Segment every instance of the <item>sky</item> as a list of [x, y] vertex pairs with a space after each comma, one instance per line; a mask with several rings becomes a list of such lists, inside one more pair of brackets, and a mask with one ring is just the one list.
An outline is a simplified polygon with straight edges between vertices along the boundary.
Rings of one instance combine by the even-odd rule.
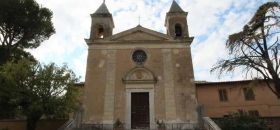
[[[190, 36], [195, 37], [191, 47], [193, 64], [194, 70], [195, 80], [200, 81], [217, 81], [242, 80], [246, 78], [242, 72], [238, 70], [232, 74], [225, 74], [219, 77], [217, 73], [210, 73], [210, 69], [219, 59], [227, 57], [227, 52], [225, 45], [228, 35], [241, 31], [243, 27], [251, 18], [257, 10], [259, 6], [272, 0], [176, 0], [183, 10], [189, 13], [187, 18]], [[101, 4], [102, 4], [103, 0], [36, 0], [41, 6], [49, 8], [53, 13], [53, 19], [52, 19], [56, 33], [47, 40], [42, 43], [39, 47], [30, 51], [41, 63], [48, 64], [53, 62], [60, 66], [66, 64], [80, 77], [80, 81], [84, 81], [87, 58], [87, 46], [84, 39], [89, 38], [90, 33], [91, 19], [90, 14], [94, 13]], [[169, 9], [173, 0], [106, 0], [106, 5], [113, 16], [115, 27], [113, 32], [115, 34], [137, 26], [139, 23], [139, 16], [140, 18], [140, 23], [142, 26], [159, 32], [166, 33], [166, 29], [164, 25], [165, 16]]]

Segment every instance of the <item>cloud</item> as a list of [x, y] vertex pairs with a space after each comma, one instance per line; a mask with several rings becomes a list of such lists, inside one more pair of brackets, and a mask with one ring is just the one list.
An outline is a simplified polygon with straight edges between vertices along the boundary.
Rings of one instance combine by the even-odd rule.
[[[226, 56], [227, 52], [225, 46], [226, 39], [229, 34], [240, 31], [244, 25], [248, 22], [254, 13], [258, 6], [270, 0], [185, 0], [176, 0], [184, 10], [189, 12], [188, 17], [188, 22], [190, 35], [196, 37], [192, 45], [192, 54], [196, 80], [209, 80], [209, 81], [237, 79], [243, 79], [242, 74], [238, 72], [233, 75], [228, 75], [221, 79], [218, 79], [216, 75], [210, 74], [209, 70], [218, 59]], [[40, 47], [31, 51], [32, 54], [40, 61], [45, 63], [54, 62], [60, 65], [66, 63], [81, 77], [81, 81], [84, 81], [87, 53], [87, 46], [83, 39], [89, 37], [91, 22], [90, 14], [96, 11], [103, 1], [104, 0], [83, 0], [82, 2], [77, 0], [36, 0], [44, 7], [46, 7], [53, 11], [53, 21], [56, 32], [50, 39], [45, 41]], [[171, 5], [172, 0], [106, 0], [106, 4], [109, 10], [113, 14], [114, 24], [115, 22], [114, 34], [136, 26], [139, 24], [139, 16], [140, 18], [140, 24], [145, 27], [164, 33], [166, 32], [164, 25], [165, 16]]]

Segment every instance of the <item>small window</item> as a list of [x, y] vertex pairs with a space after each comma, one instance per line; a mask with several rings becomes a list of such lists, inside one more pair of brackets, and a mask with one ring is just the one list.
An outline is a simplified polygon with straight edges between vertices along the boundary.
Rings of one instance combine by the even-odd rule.
[[219, 89], [219, 95], [220, 101], [224, 102], [228, 101], [227, 93], [226, 89]]
[[243, 92], [244, 94], [245, 100], [250, 101], [255, 100], [255, 96], [253, 90], [250, 88], [243, 88]]
[[178, 37], [182, 36], [182, 28], [180, 24], [176, 24], [175, 27], [175, 36]]
[[248, 113], [250, 116], [259, 117], [259, 112], [256, 110], [249, 110]]

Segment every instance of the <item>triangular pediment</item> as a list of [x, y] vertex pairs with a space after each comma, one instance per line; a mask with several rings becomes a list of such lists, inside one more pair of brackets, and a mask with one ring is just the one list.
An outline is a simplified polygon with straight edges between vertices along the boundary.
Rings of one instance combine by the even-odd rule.
[[115, 41], [142, 41], [153, 40], [157, 41], [162, 40], [171, 40], [171, 36], [170, 38], [168, 35], [158, 32], [145, 28], [141, 26], [137, 26], [137, 27], [121, 32], [110, 37], [106, 38], [106, 40]]

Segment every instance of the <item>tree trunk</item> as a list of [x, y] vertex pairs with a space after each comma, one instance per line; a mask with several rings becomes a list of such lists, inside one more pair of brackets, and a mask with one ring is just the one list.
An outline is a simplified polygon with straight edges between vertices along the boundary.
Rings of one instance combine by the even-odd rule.
[[277, 94], [276, 95], [280, 100], [280, 79], [273, 79], [275, 89]]
[[8, 60], [9, 62], [9, 55], [6, 49], [2, 47], [0, 47], [0, 65], [2, 65], [6, 63]]

